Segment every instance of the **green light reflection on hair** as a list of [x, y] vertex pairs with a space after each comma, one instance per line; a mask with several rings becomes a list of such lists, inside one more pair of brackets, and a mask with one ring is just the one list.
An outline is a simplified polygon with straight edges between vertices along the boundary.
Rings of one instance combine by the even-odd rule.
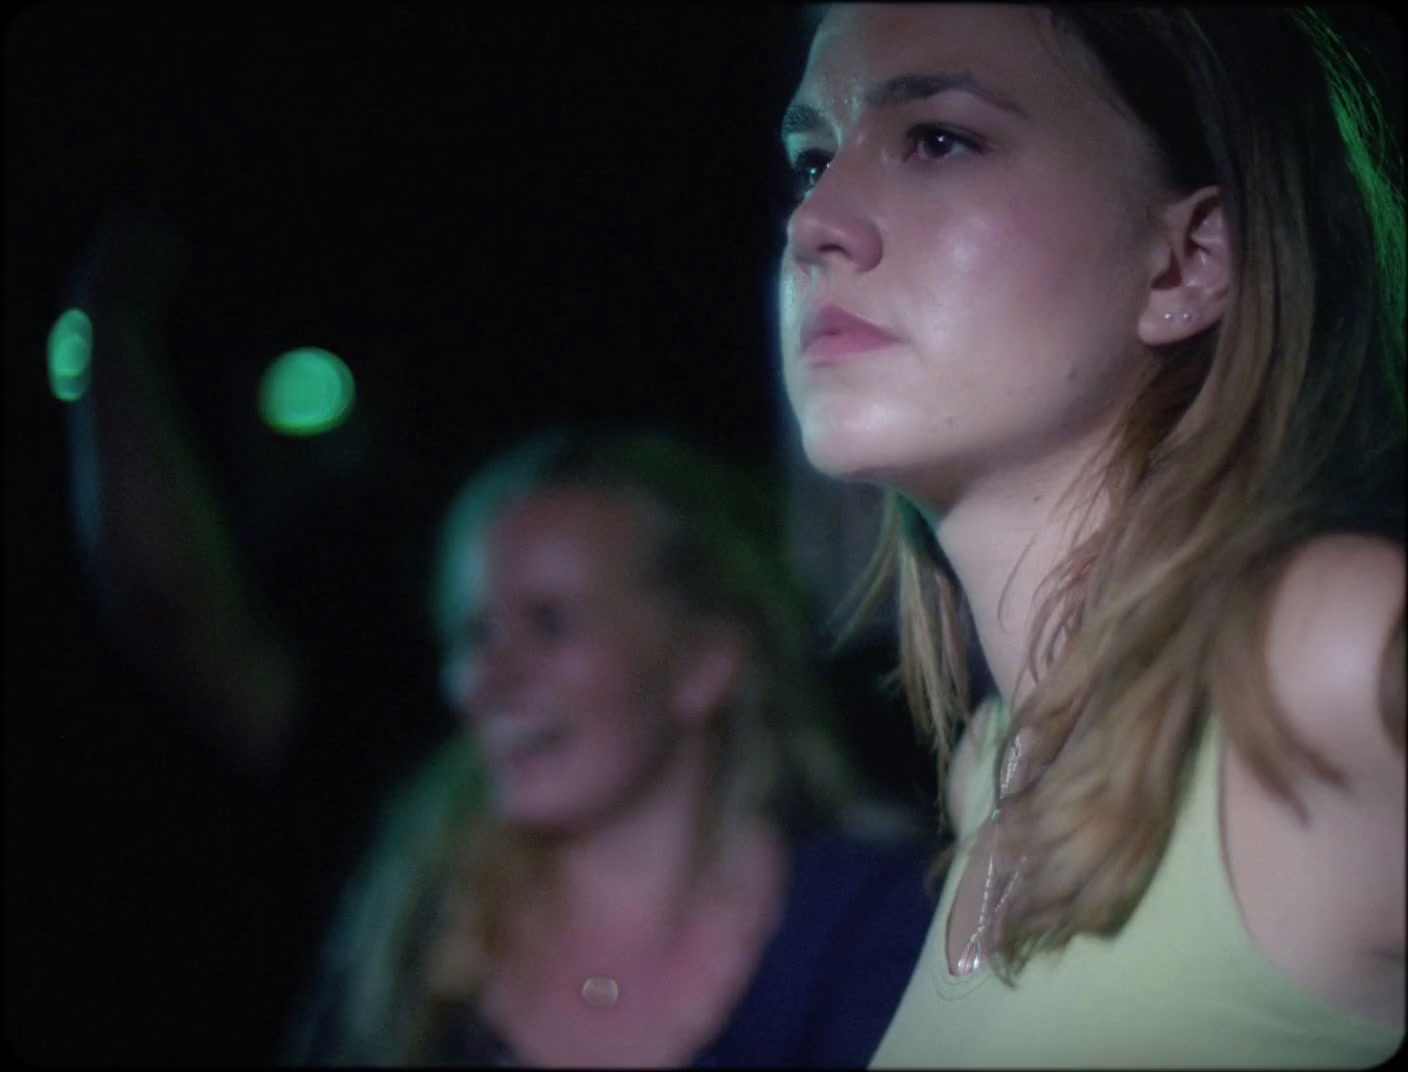
[[92, 344], [92, 326], [90, 318], [80, 309], [70, 308], [60, 315], [49, 333], [47, 345], [47, 358], [50, 387], [54, 396], [64, 402], [76, 401], [86, 393], [90, 379]]
[[345, 364], [333, 354], [323, 349], [308, 347], [291, 350], [279, 356], [264, 373], [259, 387], [259, 408], [262, 419], [275, 430], [289, 436], [312, 436], [326, 432], [342, 423], [351, 411], [355, 392], [353, 376]]

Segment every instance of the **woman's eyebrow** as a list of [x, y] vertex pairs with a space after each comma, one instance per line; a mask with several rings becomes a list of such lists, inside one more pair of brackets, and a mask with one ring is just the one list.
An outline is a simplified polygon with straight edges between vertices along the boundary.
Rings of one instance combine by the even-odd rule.
[[[862, 99], [866, 109], [877, 110], [931, 97], [945, 92], [956, 91], [966, 92], [1010, 113], [1026, 118], [1026, 111], [1012, 99], [990, 88], [966, 71], [949, 73], [921, 74], [903, 74], [886, 79], [867, 90]], [[790, 135], [811, 132], [824, 128], [825, 120], [819, 109], [805, 104], [793, 103], [785, 111], [781, 126], [781, 137], [785, 139]]]
[[808, 105], [793, 103], [787, 107], [781, 123], [780, 136], [784, 140], [792, 134], [809, 133], [823, 129], [826, 125], [821, 113], [818, 109]]
[[948, 73], [924, 74], [903, 74], [884, 80], [866, 91], [862, 100], [868, 109], [879, 109], [926, 98], [948, 91], [961, 91], [978, 97], [997, 107], [1025, 118], [1027, 113], [1012, 99], [986, 85], [966, 70]]

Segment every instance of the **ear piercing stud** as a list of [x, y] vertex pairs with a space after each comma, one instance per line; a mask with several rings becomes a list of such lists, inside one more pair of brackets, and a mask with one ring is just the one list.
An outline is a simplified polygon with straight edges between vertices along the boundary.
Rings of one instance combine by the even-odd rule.
[[1189, 311], [1183, 310], [1176, 312], [1166, 312], [1162, 315], [1166, 321], [1172, 322], [1176, 320], [1180, 322], [1185, 323], [1191, 320], [1194, 315]]

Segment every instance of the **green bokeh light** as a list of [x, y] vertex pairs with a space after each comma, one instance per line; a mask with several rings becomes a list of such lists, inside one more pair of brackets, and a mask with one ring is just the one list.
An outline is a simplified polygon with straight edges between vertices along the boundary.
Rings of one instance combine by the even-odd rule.
[[86, 393], [90, 380], [92, 345], [92, 325], [89, 317], [81, 309], [71, 308], [60, 315], [49, 333], [47, 351], [49, 379], [51, 390], [55, 397], [66, 402], [76, 401]]
[[259, 408], [262, 419], [276, 431], [292, 436], [311, 436], [326, 432], [342, 423], [351, 411], [355, 392], [352, 373], [340, 359], [326, 350], [309, 347], [288, 351], [277, 358], [264, 373], [259, 390]]

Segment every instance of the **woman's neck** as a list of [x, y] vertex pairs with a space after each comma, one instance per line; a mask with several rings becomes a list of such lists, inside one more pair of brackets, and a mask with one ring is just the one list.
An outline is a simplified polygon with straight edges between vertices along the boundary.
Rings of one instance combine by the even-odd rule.
[[748, 822], [717, 822], [713, 813], [712, 767], [700, 762], [659, 783], [645, 799], [582, 832], [559, 840], [551, 853], [552, 899], [547, 909], [553, 928], [560, 936], [591, 935], [604, 939], [640, 940], [648, 935], [665, 942], [684, 925], [695, 903], [746, 856], [745, 847], [768, 828], [761, 819]]
[[1027, 660], [1039, 602], [1045, 593], [1041, 586], [1065, 560], [1079, 539], [1089, 535], [1100, 519], [1100, 511], [1089, 508], [1089, 496], [1074, 490], [1082, 467], [1075, 465], [1046, 472], [1044, 484], [1012, 485], [984, 494], [974, 493], [947, 507], [934, 522], [934, 533], [956, 575], [971, 610], [979, 642], [994, 684], [1010, 710], [1025, 698], [1033, 686]]

